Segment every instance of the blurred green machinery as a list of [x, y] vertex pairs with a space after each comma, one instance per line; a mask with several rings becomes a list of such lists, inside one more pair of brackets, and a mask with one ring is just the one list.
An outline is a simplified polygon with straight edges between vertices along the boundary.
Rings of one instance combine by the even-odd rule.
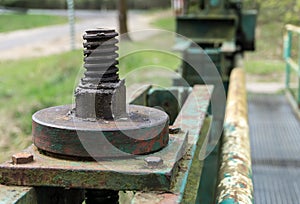
[[[241, 66], [240, 62], [243, 55], [244, 51], [255, 51], [255, 31], [257, 15], [257, 10], [243, 10], [243, 0], [185, 0], [181, 14], [177, 15], [176, 20], [176, 32], [183, 37], [178, 38], [176, 49], [183, 52], [183, 62], [179, 70], [182, 76], [190, 85], [208, 83], [214, 84], [214, 76], [211, 76], [210, 70], [211, 66], [205, 66], [201, 60], [203, 55], [208, 55], [216, 67], [222, 79], [225, 89], [228, 90], [229, 77], [232, 70], [235, 67]], [[180, 80], [175, 80], [174, 84], [180, 85]], [[196, 64], [201, 64], [198, 66], [192, 66]]]

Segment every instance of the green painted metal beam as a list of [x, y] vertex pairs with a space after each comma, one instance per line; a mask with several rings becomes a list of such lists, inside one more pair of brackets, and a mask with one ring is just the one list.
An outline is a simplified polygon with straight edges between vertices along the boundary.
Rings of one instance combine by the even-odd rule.
[[0, 185], [0, 204], [37, 204], [36, 193], [35, 189], [31, 187], [22, 187], [10, 186], [6, 186]]
[[[190, 180], [195, 178], [195, 175], [201, 174], [203, 163], [198, 160], [199, 156], [198, 152], [201, 150], [207, 131], [203, 126], [208, 124], [205, 121], [211, 95], [213, 90], [213, 86], [196, 85], [186, 101], [174, 123], [173, 127], [179, 127], [183, 130], [189, 130], [187, 151], [183, 158], [179, 161], [178, 165], [179, 167], [176, 173], [176, 178], [172, 190], [167, 192], [165, 191], [150, 192], [150, 191], [136, 193], [133, 198], [132, 203], [136, 204], [149, 203], [153, 204], [176, 203], [195, 203], [196, 196], [187, 192], [191, 190], [191, 185]], [[199, 179], [192, 186], [197, 186]], [[197, 169], [198, 166], [201, 169]]]
[[[292, 99], [295, 100], [297, 112], [300, 110], [300, 27], [299, 27], [292, 25], [286, 25], [286, 33], [284, 37], [284, 57], [286, 64], [286, 78], [285, 82], [286, 86], [286, 91], [292, 93], [290, 94], [295, 96], [292, 97], [288, 97], [290, 98], [294, 98]], [[292, 50], [292, 44], [293, 46], [292, 39], [294, 34], [298, 35], [299, 39], [298, 46], [298, 59], [296, 63], [292, 58], [291, 54]], [[298, 79], [298, 85], [296, 89], [296, 93], [294, 94], [292, 92], [290, 85], [290, 80], [292, 73], [292, 71], [295, 72]], [[290, 103], [294, 104], [293, 102]]]

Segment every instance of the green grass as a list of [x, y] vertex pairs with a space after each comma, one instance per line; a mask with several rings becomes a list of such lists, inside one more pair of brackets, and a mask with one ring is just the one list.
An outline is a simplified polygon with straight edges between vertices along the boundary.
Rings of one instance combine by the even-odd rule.
[[174, 16], [170, 16], [166, 17], [160, 18], [151, 23], [151, 25], [155, 26], [155, 27], [170, 31], [174, 32], [175, 30], [175, 20]]
[[66, 17], [45, 15], [41, 15], [21, 14], [1, 14], [0, 17], [0, 32], [6, 32], [23, 29], [28, 29], [38, 27], [46, 26], [50, 25], [67, 23], [68, 21]]
[[31, 115], [38, 110], [46, 107], [72, 103], [72, 95], [75, 84], [77, 73], [79, 72], [82, 62], [81, 51], [76, 51], [63, 54], [39, 58], [14, 61], [0, 61], [0, 115], [2, 116], [0, 119], [0, 160], [8, 157], [15, 149], [20, 150], [30, 144], [31, 124]]
[[263, 75], [267, 75], [271, 73], [283, 73], [285, 70], [285, 64], [283, 61], [273, 60], [253, 60], [249, 61], [246, 61], [245, 64], [245, 68], [246, 72], [250, 74]]

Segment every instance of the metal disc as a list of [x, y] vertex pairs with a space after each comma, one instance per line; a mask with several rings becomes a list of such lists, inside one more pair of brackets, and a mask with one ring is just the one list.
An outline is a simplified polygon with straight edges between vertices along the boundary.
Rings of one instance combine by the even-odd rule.
[[165, 112], [150, 107], [130, 105], [128, 108], [128, 113], [123, 117], [113, 121], [90, 119], [84, 119], [78, 118], [73, 114], [71, 105], [65, 105], [44, 109], [37, 112], [32, 116], [33, 122], [33, 139], [34, 143], [39, 149], [56, 156], [69, 157], [72, 159], [105, 158], [128, 157], [128, 156], [146, 154], [160, 150], [168, 144], [169, 137], [168, 130], [169, 121], [168, 116]]

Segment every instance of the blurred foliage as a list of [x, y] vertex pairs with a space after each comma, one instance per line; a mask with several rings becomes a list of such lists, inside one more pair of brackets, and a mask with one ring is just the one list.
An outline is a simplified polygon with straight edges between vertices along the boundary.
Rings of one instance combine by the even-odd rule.
[[[54, 8], [58, 9], [62, 9], [67, 8], [66, 0], [42, 0], [44, 1], [38, 0], [0, 0], [0, 6], [12, 7], [27, 8], [35, 8], [54, 9]], [[80, 9], [116, 9], [117, 1], [118, 0], [74, 0], [75, 8]], [[166, 8], [171, 7], [171, 1], [169, 0], [154, 0], [150, 1], [138, 0], [128, 0], [128, 5], [130, 9], [139, 9], [162, 8]]]
[[299, 17], [300, 9], [300, 1], [298, 0], [267, 0], [269, 1], [263, 0], [245, 0], [244, 3], [247, 7], [253, 5], [251, 6], [258, 7], [259, 9], [259, 14], [260, 22], [263, 23], [268, 23], [272, 21], [277, 21], [285, 23], [300, 24], [300, 15]]

